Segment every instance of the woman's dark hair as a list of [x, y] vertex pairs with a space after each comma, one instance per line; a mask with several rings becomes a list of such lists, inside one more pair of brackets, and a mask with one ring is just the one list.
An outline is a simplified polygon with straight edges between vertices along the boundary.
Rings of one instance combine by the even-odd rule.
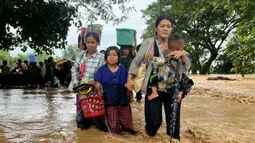
[[99, 35], [95, 32], [90, 32], [86, 35], [85, 39], [86, 39], [91, 36], [95, 39], [98, 44], [100, 41]]
[[109, 47], [108, 47], [105, 53], [105, 60], [107, 60], [107, 56], [108, 57], [111, 50], [117, 51], [116, 52], [118, 56], [118, 65], [120, 61], [120, 51], [118, 47], [116, 46], [111, 46]]
[[169, 20], [171, 23], [173, 27], [173, 20], [170, 20], [172, 19], [168, 16], [162, 15], [164, 16], [160, 16], [156, 19], [155, 26], [157, 28], [161, 21], [164, 20]]

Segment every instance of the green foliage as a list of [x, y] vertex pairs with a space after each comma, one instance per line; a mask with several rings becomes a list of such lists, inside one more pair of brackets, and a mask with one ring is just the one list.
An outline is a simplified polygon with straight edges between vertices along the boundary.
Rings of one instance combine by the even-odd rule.
[[[236, 36], [232, 38], [230, 42], [228, 43], [227, 48], [228, 57], [232, 60], [234, 65], [237, 72], [242, 74], [243, 77], [244, 75], [245, 74], [250, 73], [254, 73], [255, 71], [255, 47], [254, 42], [255, 44], [255, 39], [253, 38], [249, 38], [249, 36], [238, 36], [237, 34]], [[254, 36], [255, 35], [250, 35], [250, 36]]]
[[219, 52], [223, 49], [223, 43], [229, 36], [231, 31], [238, 26], [240, 20], [236, 12], [226, 10], [223, 6], [219, 5], [214, 5], [213, 1], [203, 0], [199, 0], [195, 1], [189, 0], [173, 0], [169, 1], [159, 0], [151, 4], [143, 13], [148, 25], [147, 29], [143, 35], [143, 38], [154, 36], [153, 32], [155, 20], [159, 15], [170, 15], [174, 22], [173, 33], [181, 35], [185, 38], [186, 44], [191, 46], [192, 49], [190, 53], [190, 57], [194, 57], [192, 64], [196, 64], [194, 70], [199, 70], [201, 74], [209, 73], [210, 65], [215, 61], [217, 57]]
[[[64, 49], [67, 43], [66, 39], [69, 26], [73, 23], [78, 27], [82, 24], [81, 20], [95, 20], [99, 18], [103, 19], [107, 22], [112, 21], [115, 23], [122, 22], [126, 19], [129, 12], [133, 10], [133, 7], [129, 7], [125, 5], [131, 0], [102, 0], [98, 1], [84, 0], [17, 0], [0, 0], [0, 50], [12, 50], [18, 46], [22, 47], [22, 51], [26, 51], [28, 47], [29, 47], [35, 50], [37, 54], [42, 54], [42, 51], [46, 52], [46, 54], [52, 54], [54, 48], [59, 49]], [[117, 5], [121, 11], [122, 11], [123, 15], [117, 17], [113, 12], [113, 5]]]
[[[52, 0], [48, 1], [40, 0], [33, 1], [27, 0], [9, 0], [4, 2], [2, 7], [3, 11], [0, 14], [1, 19], [0, 26], [0, 49], [7, 50], [13, 49], [12, 45], [13, 46], [21, 46], [24, 42], [26, 46], [22, 46], [22, 50], [26, 52], [27, 46], [33, 49], [38, 53], [44, 51], [48, 54], [52, 53], [54, 47], [60, 49], [65, 48], [67, 32], [72, 20], [75, 15], [76, 11], [74, 7], [67, 4], [67, 2], [58, 0]], [[12, 27], [16, 30], [11, 30]]]
[[223, 54], [219, 56], [218, 57], [214, 65], [216, 65], [210, 68], [212, 68], [211, 73], [224, 74], [235, 73], [235, 71], [233, 71], [233, 64], [232, 60], [228, 57], [226, 53]]
[[[28, 60], [28, 55], [30, 54], [18, 54], [18, 55], [13, 57], [11, 56], [10, 56], [9, 52], [0, 50], [0, 65], [2, 65], [2, 61], [5, 60], [9, 61], [8, 62], [8, 66], [12, 68], [13, 68], [18, 64], [16, 64], [18, 60], [19, 59], [23, 60], [21, 61]], [[52, 55], [48, 55], [45, 53], [40, 54], [42, 55], [37, 55], [36, 58], [38, 64], [41, 60], [43, 63], [45, 59], [46, 60]], [[55, 62], [59, 60], [61, 58], [57, 57], [54, 57], [54, 60]]]
[[[79, 23], [81, 23], [80, 18], [90, 21], [95, 21], [99, 19], [99, 18], [107, 22], [107, 23], [112, 20], [113, 24], [117, 24], [123, 22], [127, 19], [127, 15], [132, 11], [135, 10], [134, 7], [130, 6], [127, 6], [127, 2], [128, 3], [133, 0], [71, 0], [69, 3], [75, 6], [77, 10], [78, 9], [79, 9], [78, 14], [78, 19]], [[118, 9], [120, 10], [122, 14], [120, 14], [116, 15], [113, 11], [115, 10]]]
[[234, 11], [237, 13], [241, 20], [239, 25], [234, 33], [233, 32], [234, 35], [230, 40], [227, 45], [227, 50], [226, 50], [228, 57], [232, 60], [235, 67], [232, 70], [238, 73], [241, 73], [243, 77], [245, 73], [252, 73], [254, 72], [255, 52], [255, 47], [254, 49], [255, 41], [255, 17], [254, 15], [255, 11], [254, 6], [255, 8], [255, 4], [253, 0], [232, 0], [226, 1], [214, 0], [214, 4], [217, 5], [221, 5], [225, 7], [228, 11]]
[[63, 51], [63, 56], [61, 57], [65, 58], [68, 58], [74, 61], [79, 50], [78, 46], [76, 45], [69, 45], [66, 50]]

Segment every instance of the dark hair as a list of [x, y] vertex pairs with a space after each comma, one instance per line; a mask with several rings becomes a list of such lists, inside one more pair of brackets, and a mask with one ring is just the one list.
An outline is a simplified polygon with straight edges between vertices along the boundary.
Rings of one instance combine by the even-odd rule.
[[179, 41], [180, 40], [184, 42], [184, 38], [182, 36], [178, 35], [174, 35], [170, 36], [170, 37], [168, 41], [169, 49], [172, 49], [172, 43], [175, 42]]
[[162, 15], [164, 16], [160, 16], [156, 19], [155, 26], [157, 28], [161, 21], [164, 20], [169, 20], [171, 23], [173, 27], [173, 22], [169, 16]]
[[136, 51], [138, 52], [141, 46], [141, 44], [139, 44], [138, 46], [137, 44]]
[[53, 57], [49, 57], [48, 59], [48, 63], [52, 61], [53, 59]]
[[116, 46], [111, 46], [109, 47], [108, 47], [105, 53], [105, 60], [107, 60], [107, 58], [111, 50], [117, 51], [116, 52], [118, 56], [118, 65], [120, 61], [120, 51], [118, 47]]
[[177, 35], [172, 35], [171, 37], [170, 35], [169, 42], [170, 43], [174, 41], [183, 40], [185, 39], [181, 36]]
[[98, 44], [100, 41], [99, 35], [95, 32], [90, 32], [86, 35], [85, 39], [86, 39], [91, 36], [95, 39]]
[[6, 66], [7, 64], [7, 60], [3, 60], [3, 65]]
[[22, 60], [20, 59], [18, 59], [18, 63], [22, 63]]
[[101, 50], [100, 53], [105, 53], [105, 50]]
[[28, 60], [26, 60], [23, 62], [27, 65], [28, 64]]
[[39, 64], [40, 66], [44, 65], [44, 62], [40, 61]]

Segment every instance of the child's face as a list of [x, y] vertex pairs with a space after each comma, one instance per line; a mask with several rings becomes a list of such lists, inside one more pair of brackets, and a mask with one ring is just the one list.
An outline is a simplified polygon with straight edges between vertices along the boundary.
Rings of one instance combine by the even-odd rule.
[[130, 49], [128, 48], [123, 48], [123, 55], [128, 56], [130, 52]]
[[177, 49], [177, 51], [184, 50], [184, 40], [175, 40], [177, 41], [173, 41], [171, 45], [172, 50], [176, 51]]
[[118, 55], [115, 50], [111, 50], [108, 55], [107, 59], [107, 63], [111, 65], [118, 64], [118, 59], [119, 61], [118, 56]]

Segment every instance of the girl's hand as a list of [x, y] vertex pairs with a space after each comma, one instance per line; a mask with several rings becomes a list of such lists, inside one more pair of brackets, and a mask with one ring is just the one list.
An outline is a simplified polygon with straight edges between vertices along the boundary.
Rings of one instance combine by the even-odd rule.
[[101, 88], [101, 84], [99, 82], [95, 82], [95, 86], [96, 90], [100, 90]]

